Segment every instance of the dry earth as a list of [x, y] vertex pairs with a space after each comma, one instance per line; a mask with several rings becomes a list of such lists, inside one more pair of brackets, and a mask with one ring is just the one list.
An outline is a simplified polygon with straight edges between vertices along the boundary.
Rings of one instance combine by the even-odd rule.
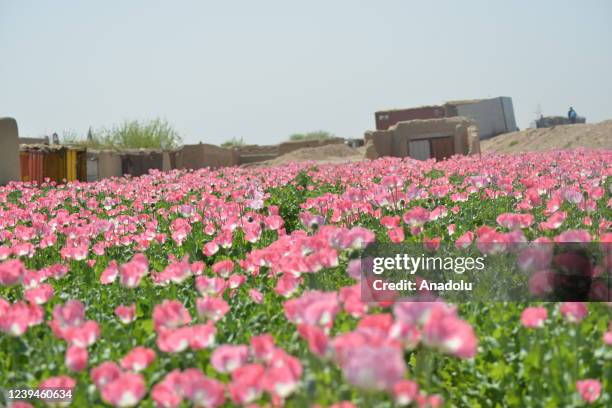
[[343, 144], [331, 144], [326, 146], [300, 149], [278, 157], [271, 160], [259, 163], [254, 163], [254, 165], [276, 165], [293, 162], [313, 161], [319, 163], [341, 163], [353, 161], [359, 161], [363, 159], [365, 150], [362, 148], [353, 148]]
[[515, 153], [529, 151], [540, 151], [564, 149], [571, 149], [579, 147], [602, 149], [612, 149], [612, 119], [598, 123], [590, 124], [562, 125], [549, 128], [529, 129], [522, 131], [505, 134], [481, 142], [481, 150], [485, 152], [508, 153]]

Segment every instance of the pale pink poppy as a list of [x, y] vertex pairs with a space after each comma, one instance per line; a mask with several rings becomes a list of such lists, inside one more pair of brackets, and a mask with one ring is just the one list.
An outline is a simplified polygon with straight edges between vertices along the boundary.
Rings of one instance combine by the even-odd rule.
[[65, 359], [65, 363], [69, 370], [75, 372], [79, 372], [83, 370], [87, 367], [88, 359], [88, 354], [87, 349], [73, 345], [68, 348], [66, 352]]
[[156, 330], [160, 330], [161, 328], [170, 329], [176, 328], [191, 323], [191, 316], [183, 304], [176, 300], [164, 300], [162, 303], [155, 306], [153, 312], [153, 320]]
[[264, 298], [264, 296], [258, 289], [252, 288], [253, 289], [249, 289], [249, 296], [254, 303], [261, 304]]
[[200, 294], [204, 296], [208, 295], [213, 296], [221, 296], [226, 288], [226, 281], [220, 277], [216, 277], [198, 276], [195, 281], [196, 288]]
[[263, 366], [259, 364], [248, 364], [237, 369], [232, 372], [232, 382], [227, 386], [233, 403], [236, 404], [243, 405], [251, 403], [260, 398], [263, 390], [262, 385], [262, 380], [265, 370]]
[[601, 394], [601, 381], [594, 379], [584, 379], [576, 382], [576, 388], [582, 399], [589, 404], [593, 403], [598, 400]]
[[154, 360], [156, 356], [154, 350], [144, 347], [139, 346], [132, 349], [121, 361], [121, 368], [135, 372], [139, 372], [147, 368]]
[[229, 306], [225, 300], [219, 297], [212, 297], [208, 296], [210, 297], [198, 298], [196, 301], [196, 306], [199, 316], [216, 322], [223, 318], [223, 317], [229, 310]]
[[130, 407], [137, 406], [146, 393], [146, 385], [144, 379], [140, 374], [128, 373], [122, 373], [119, 377], [103, 386], [101, 390], [102, 399], [107, 403], [116, 407]]
[[234, 264], [232, 260], [228, 259], [227, 260], [219, 261], [212, 265], [212, 269], [214, 273], [224, 278], [227, 278], [232, 272], [234, 268]]
[[90, 376], [93, 382], [99, 390], [105, 385], [113, 381], [118, 378], [121, 374], [121, 370], [117, 364], [113, 362], [108, 361], [102, 363], [94, 368], [90, 372]]
[[214, 350], [211, 357], [211, 363], [216, 370], [221, 373], [230, 373], [242, 366], [246, 363], [248, 356], [248, 347], [243, 345], [221, 345]]
[[528, 307], [524, 309], [521, 315], [521, 322], [524, 327], [529, 328], [539, 328], [543, 326], [548, 316], [548, 312], [546, 308], [542, 307]]
[[477, 352], [478, 340], [471, 325], [455, 316], [447, 314], [439, 309], [436, 309], [423, 328], [423, 342], [428, 345], [437, 348], [441, 351], [461, 358], [473, 358]]
[[403, 378], [406, 368], [402, 350], [394, 347], [382, 346], [384, 347], [373, 347], [365, 345], [360, 347], [353, 348], [346, 353], [341, 367], [344, 375], [348, 382], [359, 388], [369, 390], [391, 390], [394, 385]]
[[411, 404], [417, 398], [419, 391], [418, 384], [413, 381], [407, 380], [402, 380], [395, 383], [392, 388], [393, 397], [395, 402], [397, 406], [407, 406]]
[[128, 324], [134, 321], [136, 317], [136, 307], [135, 303], [130, 305], [121, 305], [115, 308], [114, 312], [115, 314], [123, 324]]
[[180, 386], [184, 394], [185, 398], [192, 402], [193, 406], [214, 408], [223, 404], [225, 400], [224, 392], [225, 388], [222, 383], [204, 376], [200, 370], [194, 368], [185, 370], [181, 375], [180, 380]]
[[565, 320], [571, 323], [579, 323], [585, 318], [588, 313], [587, 305], [583, 302], [565, 302], [560, 305], [559, 310]]
[[22, 262], [18, 260], [10, 260], [0, 264], [0, 285], [9, 286], [14, 285], [20, 282], [26, 270]]
[[197, 350], [205, 348], [209, 348], [214, 345], [215, 341], [216, 328], [212, 322], [206, 322], [208, 323], [193, 325], [191, 328], [191, 337], [189, 341], [189, 347], [193, 350]]

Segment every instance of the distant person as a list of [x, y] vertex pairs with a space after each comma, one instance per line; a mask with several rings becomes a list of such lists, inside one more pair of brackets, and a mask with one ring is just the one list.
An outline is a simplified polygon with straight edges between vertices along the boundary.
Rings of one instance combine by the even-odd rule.
[[570, 107], [568, 113], [568, 118], [571, 124], [575, 124], [577, 119], [577, 114], [573, 107]]

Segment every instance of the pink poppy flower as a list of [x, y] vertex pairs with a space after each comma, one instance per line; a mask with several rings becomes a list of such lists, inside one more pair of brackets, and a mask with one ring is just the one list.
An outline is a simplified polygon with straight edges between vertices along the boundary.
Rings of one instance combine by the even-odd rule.
[[253, 356], [256, 360], [265, 361], [269, 361], [272, 357], [276, 349], [275, 344], [274, 338], [269, 334], [263, 334], [258, 336], [252, 336], [250, 340], [251, 351]]
[[419, 227], [423, 225], [430, 220], [430, 212], [424, 208], [419, 206], [415, 206], [403, 215], [403, 219], [405, 223], [411, 227]]
[[260, 291], [254, 288], [253, 288], [249, 290], [249, 296], [254, 303], [261, 304], [263, 300], [264, 296]]
[[94, 321], [90, 320], [85, 322], [81, 325], [76, 327], [69, 327], [64, 333], [64, 338], [68, 343], [72, 345], [76, 345], [84, 348], [90, 346], [96, 342], [100, 337], [100, 329], [98, 323]]
[[388, 229], [393, 229], [398, 227], [399, 226], [400, 218], [399, 216], [384, 216], [379, 221], [381, 225]]
[[225, 390], [222, 383], [204, 376], [200, 370], [194, 368], [185, 370], [181, 375], [180, 383], [185, 397], [192, 402], [193, 406], [214, 408], [223, 404], [225, 400], [224, 392]]
[[215, 340], [216, 328], [213, 323], [209, 321], [208, 323], [202, 324], [193, 325], [191, 328], [191, 337], [189, 343], [189, 347], [193, 350], [197, 350], [214, 346]]
[[470, 231], [467, 231], [467, 232], [460, 236], [455, 242], [455, 246], [459, 249], [463, 249], [467, 248], [472, 244], [474, 237], [474, 233]]
[[423, 328], [423, 341], [428, 345], [440, 349], [440, 351], [462, 358], [473, 358], [477, 352], [478, 340], [471, 325], [455, 316], [449, 315], [438, 309], [432, 315]]
[[42, 284], [38, 286], [30, 289], [29, 289], [24, 292], [24, 296], [28, 302], [39, 305], [45, 303], [53, 296], [54, 292], [53, 287], [49, 284]]
[[204, 298], [198, 298], [196, 301], [196, 306], [199, 316], [200, 316], [206, 319], [209, 319], [215, 322], [220, 320], [229, 310], [229, 306], [225, 300], [221, 298], [217, 297], [206, 297]]
[[191, 270], [193, 274], [193, 275], [198, 276], [202, 275], [205, 268], [205, 265], [203, 261], [196, 261], [191, 264]]
[[236, 289], [242, 285], [246, 280], [246, 277], [243, 275], [237, 274], [233, 274], [229, 277], [227, 282], [230, 289]]
[[0, 310], [0, 331], [8, 334], [12, 336], [20, 336], [25, 333], [28, 328], [38, 324], [42, 323], [44, 316], [44, 312], [39, 305], [32, 304], [28, 304], [24, 302], [19, 302], [12, 304], [2, 300]]
[[102, 399], [107, 403], [116, 407], [130, 407], [137, 406], [138, 404], [146, 394], [146, 385], [144, 379], [140, 374], [126, 373], [122, 373], [118, 378], [103, 386], [101, 391]]
[[119, 269], [120, 282], [122, 286], [129, 288], [134, 288], [139, 286], [143, 277], [149, 273], [149, 268], [148, 261], [144, 254], [138, 252], [130, 261], [122, 265]]
[[203, 253], [208, 257], [210, 257], [217, 253], [220, 247], [216, 241], [212, 241], [207, 243], [206, 243], [203, 248]]
[[93, 382], [98, 389], [102, 389], [105, 385], [113, 381], [118, 378], [121, 374], [121, 370], [117, 364], [113, 362], [108, 361], [102, 363], [94, 368], [90, 372], [90, 376]]
[[413, 381], [407, 380], [401, 380], [394, 384], [392, 390], [394, 400], [397, 406], [407, 406], [411, 404], [417, 398], [419, 390], [418, 384]]
[[391, 390], [394, 385], [403, 378], [406, 368], [402, 350], [394, 347], [382, 346], [384, 347], [374, 347], [365, 345], [347, 351], [344, 357], [341, 368], [344, 375], [348, 382], [359, 388], [367, 390]]
[[156, 356], [155, 352], [149, 348], [139, 346], [132, 349], [121, 361], [121, 368], [135, 372], [139, 372], [147, 368], [154, 360]]
[[416, 326], [398, 321], [393, 324], [389, 330], [389, 338], [399, 341], [405, 349], [410, 350], [415, 349], [421, 341], [421, 332]]
[[211, 358], [211, 363], [216, 370], [221, 373], [230, 373], [242, 366], [246, 363], [248, 356], [248, 350], [247, 346], [241, 345], [221, 345], [213, 351]]
[[114, 312], [115, 314], [123, 324], [128, 324], [134, 321], [136, 317], [136, 307], [135, 303], [130, 305], [121, 305], [115, 308]]
[[22, 278], [26, 271], [24, 266], [22, 262], [18, 260], [10, 260], [0, 264], [0, 285], [9, 286], [14, 285], [20, 282]]
[[287, 298], [292, 296], [297, 290], [302, 280], [301, 278], [296, 277], [292, 274], [288, 273], [284, 273], [278, 280], [274, 290], [279, 295]]
[[539, 228], [544, 231], [558, 229], [563, 223], [567, 217], [567, 213], [562, 211], [557, 211], [551, 215], [547, 220], [539, 224]]
[[560, 305], [559, 311], [567, 321], [571, 323], [579, 323], [585, 318], [588, 313], [588, 311], [586, 303], [580, 302], [565, 302]]
[[529, 328], [539, 328], [543, 326], [548, 316], [548, 312], [546, 308], [542, 307], [528, 307], [524, 309], [521, 315], [521, 322], [524, 327]]
[[584, 379], [576, 382], [576, 388], [582, 399], [586, 402], [590, 404], [595, 402], [600, 397], [601, 393], [601, 382], [595, 379]]
[[339, 304], [337, 294], [333, 292], [307, 291], [300, 298], [288, 300], [284, 304], [284, 308], [287, 319], [296, 324], [306, 324], [318, 326], [328, 329], [332, 326], [336, 315], [339, 310]]
[[178, 328], [168, 329], [163, 327], [158, 330], [157, 345], [162, 352], [173, 353], [182, 352], [188, 348], [193, 340], [193, 333], [192, 328], [188, 326]]
[[154, 402], [156, 407], [165, 408], [178, 408], [183, 399], [181, 385], [181, 374], [179, 370], [174, 370], [165, 376], [165, 378], [160, 382], [153, 386], [151, 393], [151, 397]]
[[329, 347], [329, 340], [327, 335], [324, 330], [319, 327], [311, 325], [305, 324], [297, 325], [297, 329], [301, 337], [308, 342], [309, 350], [315, 355], [320, 358], [326, 357]]
[[234, 264], [232, 260], [228, 259], [227, 260], [219, 261], [212, 265], [212, 269], [214, 273], [224, 278], [228, 278], [232, 272], [234, 268]]
[[216, 296], [220, 297], [225, 290], [226, 286], [226, 281], [220, 277], [216, 277], [198, 276], [195, 281], [195, 286], [199, 293], [203, 296]]
[[558, 243], [571, 242], [583, 242], [581, 243], [591, 242], [592, 240], [591, 236], [589, 232], [584, 230], [570, 230], [563, 232], [556, 237], [555, 237], [554, 241]]
[[66, 352], [65, 359], [65, 363], [69, 370], [75, 372], [79, 372], [83, 370], [87, 367], [88, 359], [88, 354], [87, 349], [83, 348], [73, 345], [68, 348]]
[[530, 226], [533, 223], [534, 219], [533, 215], [529, 214], [503, 213], [496, 218], [497, 223], [501, 226], [510, 229], [510, 230], [526, 228]]
[[47, 389], [61, 389], [66, 391], [71, 389], [73, 393], [76, 385], [76, 380], [68, 376], [64, 375], [54, 377], [50, 377], [44, 380], [39, 384], [38, 388], [42, 390]]
[[155, 328], [158, 332], [161, 328], [167, 329], [173, 329], [191, 323], [191, 317], [187, 309], [179, 301], [173, 300], [164, 300], [162, 303], [155, 306], [153, 312], [153, 320]]
[[604, 333], [603, 338], [604, 343], [607, 345], [612, 346], [612, 326], [611, 324], [608, 331]]
[[113, 283], [116, 279], [119, 274], [119, 269], [117, 264], [115, 260], [112, 260], [107, 267], [103, 272], [100, 277], [100, 280], [101, 284], [105, 285]]
[[441, 237], [435, 237], [431, 238], [427, 237], [423, 237], [423, 246], [426, 250], [431, 251], [436, 251], [439, 249], [441, 242]]
[[348, 401], [342, 401], [337, 403], [336, 403], [329, 406], [329, 408], [357, 408], [355, 405]]
[[403, 227], [394, 227], [396, 228], [389, 229], [388, 228], [387, 233], [391, 242], [396, 243], [404, 242], [405, 236]]
[[544, 270], [533, 273], [530, 277], [528, 283], [530, 293], [535, 296], [540, 297], [552, 293], [554, 289], [554, 283], [556, 274], [552, 271], [548, 270]]
[[9, 408], [32, 408], [34, 407], [30, 404], [26, 402], [20, 401], [14, 401], [16, 402], [12, 402], [8, 407]]
[[233, 403], [240, 405], [246, 405], [260, 398], [263, 390], [261, 384], [265, 369], [261, 364], [248, 364], [237, 369], [232, 372], [232, 382], [227, 386]]

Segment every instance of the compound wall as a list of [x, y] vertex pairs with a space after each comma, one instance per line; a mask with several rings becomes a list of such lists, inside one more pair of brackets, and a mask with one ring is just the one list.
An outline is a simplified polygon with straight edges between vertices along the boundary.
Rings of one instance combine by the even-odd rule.
[[327, 139], [311, 140], [298, 141], [294, 141], [284, 142], [278, 145], [278, 154], [283, 155], [300, 149], [307, 148], [318, 147], [333, 144], [339, 144], [344, 143], [344, 139], [340, 138], [331, 138]]
[[206, 144], [199, 144], [195, 145], [184, 145], [177, 157], [176, 164], [177, 168], [194, 169], [209, 167], [214, 169], [224, 167], [235, 166], [239, 164], [239, 158], [237, 150], [233, 149], [222, 148], [214, 145]]
[[18, 129], [16, 120], [12, 118], [0, 118], [0, 186], [6, 184], [11, 181], [20, 181], [20, 165], [19, 144]]
[[445, 116], [445, 109], [441, 106], [424, 106], [420, 107], [403, 109], [398, 109], [383, 111], [379, 111], [375, 113], [376, 130], [386, 130], [398, 123], [401, 122], [420, 119], [428, 119], [441, 118]]

